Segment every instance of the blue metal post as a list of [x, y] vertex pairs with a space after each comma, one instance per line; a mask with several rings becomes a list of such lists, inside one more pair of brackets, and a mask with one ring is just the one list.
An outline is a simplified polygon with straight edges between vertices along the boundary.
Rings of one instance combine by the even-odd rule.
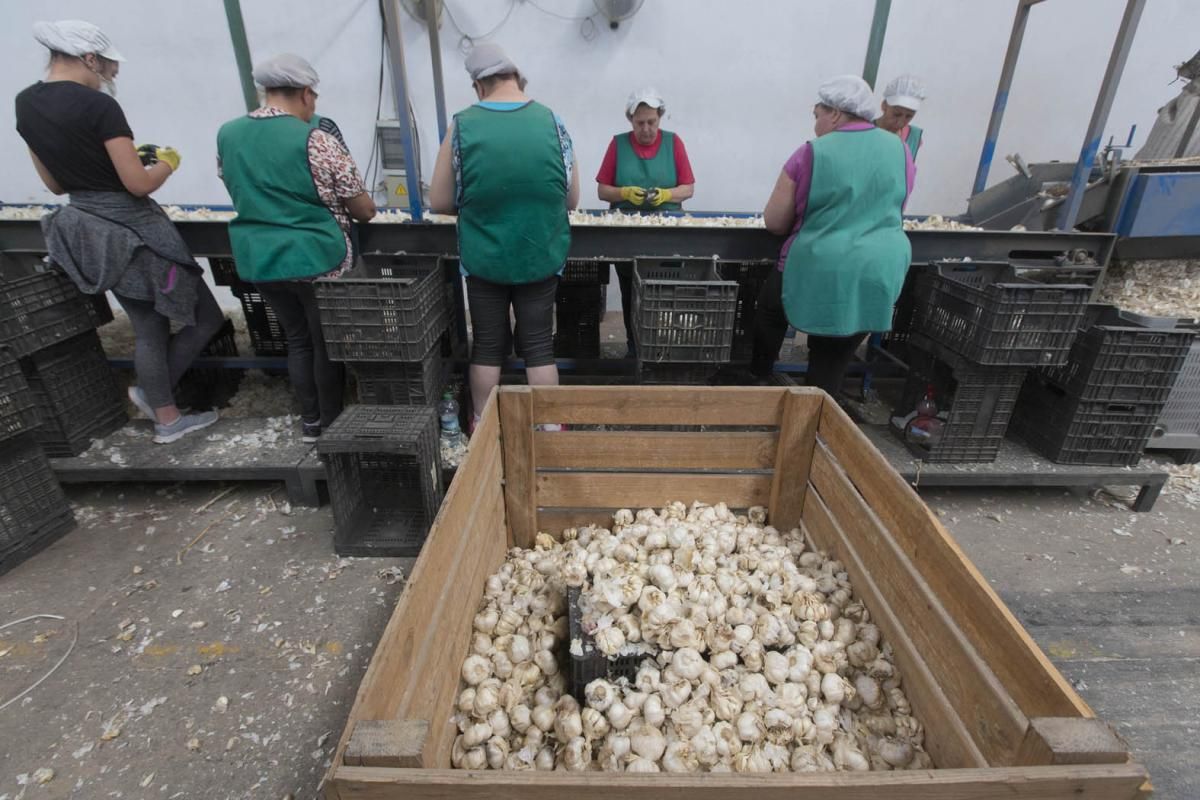
[[432, 62], [432, 73], [438, 131], [439, 135], [438, 140], [440, 144], [445, 138], [447, 127], [447, 119], [443, 80], [443, 74], [440, 47], [439, 28], [440, 8], [441, 0], [425, 0], [426, 18]]
[[874, 13], [869, 36], [868, 46], [863, 69], [863, 79], [873, 88], [875, 87], [880, 59], [890, 13], [891, 0], [876, 0]]
[[1023, 37], [1031, 6], [1043, 0], [1018, 0], [1018, 5], [985, 139], [979, 162], [971, 196], [981, 193], [986, 187], [987, 180], [1007, 102]]
[[239, 0], [225, 0], [224, 5], [226, 15], [245, 104], [248, 112], [253, 111], [259, 106], [257, 93], [252, 76], [252, 65], [242, 13]]
[[1063, 230], [1070, 230], [1074, 227], [1089, 177], [1099, 150], [1104, 130], [1136, 30], [1145, 4], [1145, 0], [1127, 0], [1126, 8], [1122, 19], [1094, 109], [1072, 178], [1070, 190], [1060, 212], [1057, 227]]
[[423, 217], [422, 195], [415, 151], [411, 117], [409, 107], [408, 89], [398, 5], [399, 0], [384, 0], [385, 34], [389, 51], [393, 92], [405, 159], [406, 175], [406, 185], [409, 195], [409, 207], [414, 221], [421, 221]]

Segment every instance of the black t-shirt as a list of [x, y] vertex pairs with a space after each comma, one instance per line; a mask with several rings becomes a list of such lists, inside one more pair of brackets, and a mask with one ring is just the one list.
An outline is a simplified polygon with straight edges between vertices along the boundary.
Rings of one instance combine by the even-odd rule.
[[17, 131], [64, 190], [125, 191], [105, 146], [109, 139], [134, 136], [120, 106], [111, 96], [72, 81], [37, 82], [18, 94], [15, 103]]

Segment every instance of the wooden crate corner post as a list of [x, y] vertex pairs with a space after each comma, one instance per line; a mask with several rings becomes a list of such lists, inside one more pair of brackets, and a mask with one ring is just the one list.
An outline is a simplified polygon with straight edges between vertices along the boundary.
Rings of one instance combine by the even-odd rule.
[[809, 388], [793, 388], [786, 391], [780, 417], [778, 439], [770, 496], [768, 521], [781, 532], [800, 525], [807, 488], [810, 468], [822, 407], [827, 398], [823, 391]]
[[345, 766], [383, 767], [434, 768], [438, 766], [429, 760], [427, 746], [430, 724], [425, 720], [360, 720], [355, 724], [343, 756]]
[[529, 386], [515, 386], [498, 389], [501, 440], [503, 449], [504, 495], [508, 533], [508, 546], [513, 547], [532, 548], [537, 532], [537, 513], [533, 426], [533, 392]]

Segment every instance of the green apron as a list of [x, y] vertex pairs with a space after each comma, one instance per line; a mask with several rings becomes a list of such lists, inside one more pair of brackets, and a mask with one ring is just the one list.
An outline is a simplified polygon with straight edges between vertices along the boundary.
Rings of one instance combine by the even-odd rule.
[[312, 278], [336, 269], [347, 257], [346, 238], [331, 210], [322, 203], [316, 189], [308, 158], [308, 140], [313, 128], [301, 119], [290, 115], [264, 118], [242, 117], [223, 124], [218, 134], [218, 149], [223, 179], [238, 216], [228, 224], [230, 240], [239, 277], [249, 282], [269, 282]]
[[833, 132], [812, 141], [814, 167], [805, 218], [789, 249], [783, 275], [783, 304], [789, 322], [800, 331], [823, 336], [845, 336], [868, 331], [888, 331], [891, 325], [893, 307], [899, 295], [911, 258], [911, 245], [902, 228], [901, 212], [906, 192], [906, 172], [902, 141], [894, 134], [877, 128], [868, 130]]
[[[678, 185], [674, 154], [674, 133], [661, 129], [662, 139], [654, 157], [647, 159], [640, 158], [634, 150], [631, 141], [632, 133], [617, 134], [614, 138], [616, 149], [616, 181], [618, 187], [635, 186], [646, 189], [657, 188], [673, 188]], [[641, 207], [623, 200], [612, 204], [610, 208], [628, 211], [682, 211], [682, 202], [665, 202], [658, 206], [653, 206], [646, 202]]]
[[911, 151], [912, 158], [915, 162], [921, 142], [923, 130], [919, 127], [914, 125], [908, 125], [909, 132], [907, 137], [904, 141]]
[[454, 115], [454, 134], [457, 138], [461, 169], [461, 190], [457, 226], [461, 267], [470, 275], [498, 284], [514, 285], [541, 281], [562, 270], [572, 240], [566, 203], [568, 184], [557, 125], [550, 109], [533, 101], [508, 112], [472, 106]]

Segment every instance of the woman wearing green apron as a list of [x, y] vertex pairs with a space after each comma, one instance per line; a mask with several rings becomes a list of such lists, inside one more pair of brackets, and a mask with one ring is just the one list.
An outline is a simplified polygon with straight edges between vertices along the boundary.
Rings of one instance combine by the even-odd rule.
[[881, 107], [882, 113], [876, 123], [879, 127], [897, 134], [909, 149], [915, 161], [922, 140], [923, 130], [911, 123], [926, 96], [923, 84], [917, 77], [910, 75], [902, 75], [889, 83], [885, 90]]
[[499, 384], [502, 365], [513, 345], [510, 313], [516, 317], [516, 334], [529, 385], [555, 385], [559, 382], [552, 341], [555, 292], [572, 241], [567, 211], [578, 204], [579, 184], [572, 143], [560, 118], [549, 109], [524, 94], [525, 79], [499, 46], [481, 41], [465, 59], [479, 102], [457, 113], [439, 151], [430, 190], [430, 206], [435, 213], [456, 213], [460, 266], [466, 281], [473, 336], [469, 377], [473, 410], [472, 429], [481, 415], [491, 391]]
[[[682, 140], [676, 133], [660, 129], [661, 118], [665, 112], [665, 104], [657, 89], [646, 87], [632, 93], [626, 103], [626, 114], [633, 131], [617, 133], [611, 140], [596, 177], [599, 199], [610, 203], [610, 208], [633, 213], [649, 213], [682, 210], [682, 202], [692, 197], [694, 192], [694, 175]], [[632, 265], [624, 264], [617, 267], [627, 339], [627, 357], [635, 357], [631, 318], [632, 290]]]
[[807, 335], [809, 354], [807, 383], [838, 397], [851, 358], [868, 333], [890, 330], [893, 309], [911, 260], [911, 249], [900, 218], [915, 175], [911, 154], [898, 138], [871, 124], [875, 103], [869, 86], [859, 77], [846, 74], [822, 84], [814, 110], [816, 138], [797, 150], [786, 162], [763, 214], [768, 231], [787, 235], [776, 269], [771, 271], [758, 297], [751, 371], [757, 379], [769, 378], [789, 323]]

